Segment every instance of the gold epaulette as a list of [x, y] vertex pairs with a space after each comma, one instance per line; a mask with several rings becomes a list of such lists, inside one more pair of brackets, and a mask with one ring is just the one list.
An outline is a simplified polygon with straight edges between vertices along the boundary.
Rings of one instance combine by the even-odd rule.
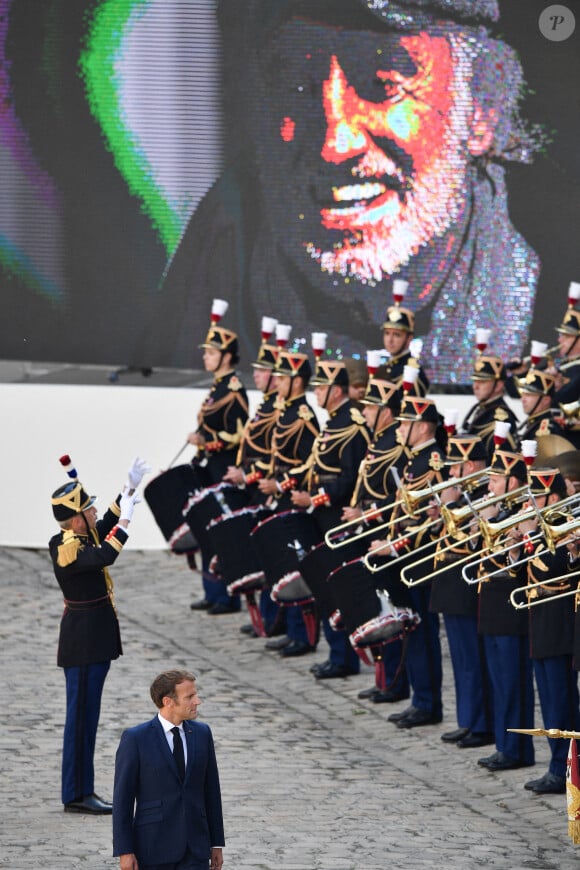
[[58, 548], [57, 564], [61, 567], [66, 567], [76, 561], [79, 551], [82, 547], [82, 542], [71, 529], [64, 531], [62, 544]]

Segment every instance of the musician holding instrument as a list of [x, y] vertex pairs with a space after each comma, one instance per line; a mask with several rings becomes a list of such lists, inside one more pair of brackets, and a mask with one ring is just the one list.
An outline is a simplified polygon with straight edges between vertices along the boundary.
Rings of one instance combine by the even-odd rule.
[[[509, 558], [512, 563], [510, 573], [521, 583], [527, 583], [528, 604], [543, 602], [541, 606], [529, 606], [529, 624], [530, 652], [543, 720], [544, 729], [580, 729], [580, 702], [578, 690], [578, 675], [573, 665], [574, 621], [574, 599], [569, 595], [562, 596], [576, 585], [572, 578], [568, 579], [571, 568], [568, 551], [565, 545], [567, 523], [570, 517], [564, 504], [559, 512], [557, 506], [567, 494], [566, 481], [556, 468], [530, 468], [529, 473], [530, 490], [536, 507], [541, 512], [545, 523], [545, 532], [538, 533], [539, 520], [536, 516], [512, 528], [507, 535], [508, 540], [520, 545], [509, 550]], [[566, 790], [566, 773], [567, 747], [564, 741], [548, 738], [551, 758], [548, 770], [542, 777], [526, 782], [525, 788], [537, 794], [553, 793], [564, 794]], [[546, 534], [553, 538], [565, 535], [558, 545], [547, 541]], [[569, 546], [575, 553], [576, 541]], [[528, 723], [522, 720], [521, 725], [528, 728]], [[546, 511], [552, 505], [554, 510]]]
[[548, 371], [531, 366], [525, 377], [516, 380], [526, 418], [520, 425], [518, 435], [520, 441], [536, 439], [538, 443], [538, 463], [548, 461], [551, 456], [571, 449], [574, 445], [568, 440], [566, 432], [556, 419], [553, 406], [556, 376]]
[[[469, 537], [465, 525], [450, 535], [445, 526], [435, 553], [433, 567], [437, 572], [432, 581], [429, 611], [443, 615], [448, 642], [455, 688], [457, 728], [442, 734], [441, 739], [447, 743], [453, 743], [460, 748], [474, 748], [493, 743], [493, 721], [488, 672], [482, 640], [477, 631], [478, 594], [475, 586], [466, 584], [461, 570], [466, 558], [475, 554], [478, 542]], [[449, 490], [442, 491], [441, 496], [448, 510], [461, 507], [466, 504], [464, 493], [468, 489], [471, 500], [479, 501], [488, 490], [487, 481], [483, 474], [488, 462], [486, 444], [476, 435], [457, 435], [449, 437], [446, 462], [449, 467]]]
[[506, 446], [509, 450], [515, 450], [517, 446], [516, 434], [518, 419], [504, 399], [507, 374], [505, 366], [499, 356], [481, 354], [476, 359], [471, 377], [473, 392], [477, 402], [468, 412], [461, 425], [460, 431], [467, 435], [477, 435], [484, 443], [487, 451], [488, 461], [491, 461], [495, 447], [494, 440], [495, 425], [497, 421], [511, 424]]
[[[389, 717], [401, 729], [441, 722], [442, 716], [441, 686], [442, 676], [438, 615], [428, 613], [429, 590], [427, 585], [406, 592], [399, 579], [400, 558], [411, 557], [414, 549], [431, 540], [434, 548], [437, 535], [431, 533], [431, 524], [428, 517], [417, 517], [405, 512], [401, 501], [394, 507], [391, 519], [395, 522], [392, 535], [386, 541], [378, 539], [371, 542], [371, 551], [387, 557], [389, 561], [384, 577], [384, 583], [395, 604], [410, 605], [421, 618], [419, 625], [408, 637], [406, 664], [407, 675], [412, 689], [411, 705], [406, 709]], [[448, 474], [444, 462], [444, 450], [437, 440], [440, 435], [440, 416], [432, 399], [406, 395], [403, 400], [399, 420], [398, 438], [408, 458], [402, 477], [402, 489], [409, 492], [443, 481]], [[396, 600], [403, 593], [403, 599]]]
[[[265, 476], [258, 481], [258, 487], [275, 513], [280, 514], [292, 508], [291, 491], [296, 485], [293, 472], [305, 463], [310, 455], [314, 441], [320, 430], [316, 415], [306, 398], [306, 390], [312, 375], [312, 368], [308, 355], [283, 349], [279, 353], [273, 376], [276, 385], [279, 414], [272, 436], [270, 464]], [[288, 607], [286, 611], [287, 634], [267, 640], [265, 648], [279, 652], [285, 656], [302, 655], [312, 650], [299, 607]], [[255, 539], [251, 544], [256, 548], [258, 558], [264, 567], [265, 554], [259, 550]]]
[[497, 532], [494, 549], [488, 549], [488, 559], [478, 561], [479, 593], [478, 630], [482, 636], [493, 696], [494, 726], [496, 753], [478, 760], [478, 764], [492, 772], [534, 765], [534, 748], [531, 736], [508, 732], [507, 728], [518, 728], [523, 721], [533, 727], [534, 699], [532, 669], [528, 648], [528, 620], [520, 613], [516, 612], [510, 603], [510, 594], [518, 582], [510, 575], [510, 562], [502, 549], [497, 556], [493, 550], [503, 545], [507, 528], [518, 524], [518, 510], [509, 496], [521, 491], [527, 483], [527, 469], [522, 455], [498, 448], [495, 453], [490, 467], [489, 492], [492, 497], [504, 496], [504, 500], [494, 504], [479, 515], [487, 522], [486, 532], [489, 528]]
[[[327, 423], [313, 444], [312, 452], [306, 465], [294, 473], [303, 475], [290, 495], [294, 507], [311, 512], [318, 528], [321, 542], [325, 533], [337, 525], [345, 508], [349, 503], [355, 487], [359, 467], [369, 445], [370, 437], [363, 415], [348, 394], [349, 380], [345, 362], [333, 359], [317, 358], [315, 375], [311, 380], [318, 406], [330, 414]], [[315, 679], [331, 679], [359, 673], [360, 662], [343, 630], [331, 628], [328, 618], [323, 615], [322, 624], [329, 651], [327, 660], [314, 669]]]
[[[366, 540], [380, 526], [390, 509], [398, 484], [390, 471], [399, 464], [399, 472], [407, 460], [396, 437], [398, 424], [395, 418], [401, 408], [401, 394], [397, 385], [372, 376], [376, 368], [369, 360], [369, 378], [366, 392], [361, 404], [363, 414], [371, 439], [364, 457], [359, 466], [356, 481], [349, 505], [343, 507], [339, 523], [325, 533], [325, 539], [306, 556], [301, 565], [306, 580], [315, 595], [321, 615], [336, 618], [338, 610], [343, 624], [343, 614], [348, 619], [350, 615], [348, 605], [344, 613], [336, 599], [333, 573], [346, 563], [359, 559], [366, 551]], [[375, 668], [375, 685], [359, 693], [359, 697], [392, 701], [408, 697], [409, 692], [405, 672], [400, 666], [402, 649], [400, 640], [384, 645], [381, 657], [384, 668], [386, 690]], [[369, 351], [367, 359], [374, 353]], [[318, 676], [320, 667], [314, 672]]]
[[[215, 304], [225, 301], [214, 299], [211, 324], [203, 345], [203, 361], [206, 371], [213, 374], [213, 384], [199, 411], [197, 428], [187, 436], [187, 441], [198, 449], [193, 461], [200, 488], [207, 487], [221, 483], [228, 467], [234, 463], [244, 426], [248, 418], [248, 401], [245, 388], [234, 367], [239, 361], [238, 338], [235, 332], [219, 324], [225, 310]], [[240, 607], [239, 599], [233, 599], [228, 595], [226, 584], [210, 572], [210, 562], [212, 554], [202, 543], [202, 578], [204, 598], [190, 605], [193, 610], [207, 610], [212, 616], [238, 611]], [[192, 518], [188, 516], [188, 520], [192, 525]], [[192, 529], [197, 538], [196, 529]]]
[[[280, 412], [280, 404], [273, 372], [280, 349], [280, 345], [269, 344], [269, 340], [277, 327], [277, 321], [269, 317], [262, 317], [262, 340], [257, 356], [252, 365], [254, 385], [262, 394], [262, 399], [251, 418], [246, 422], [236, 458], [236, 464], [229, 466], [223, 478], [224, 482], [246, 489], [248, 496], [248, 503], [241, 518], [239, 510], [232, 518], [224, 519], [219, 529], [215, 526], [208, 531], [214, 542], [220, 569], [224, 562], [224, 548], [231, 554], [237, 542], [231, 538], [244, 535], [256, 514], [247, 512], [247, 508], [263, 505], [268, 497], [258, 488], [258, 483], [268, 472], [270, 466], [273, 434]], [[279, 607], [271, 598], [267, 587], [260, 590], [259, 607], [261, 622], [260, 631], [267, 635], [282, 633], [282, 620]], [[251, 547], [245, 546], [243, 560], [237, 560], [238, 564], [235, 579], [257, 573], [253, 569], [258, 569]], [[241, 627], [242, 633], [255, 637], [258, 633], [252, 621]], [[253, 599], [248, 598], [248, 607], [253, 606]], [[254, 595], [254, 589], [250, 589], [250, 595]]]

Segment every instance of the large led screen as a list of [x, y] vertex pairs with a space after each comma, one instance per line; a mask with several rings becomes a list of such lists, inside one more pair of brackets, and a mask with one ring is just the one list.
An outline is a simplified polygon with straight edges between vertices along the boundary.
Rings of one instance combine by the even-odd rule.
[[0, 357], [150, 367], [198, 367], [213, 296], [230, 301], [225, 324], [239, 332], [243, 366], [255, 357], [262, 314], [293, 325], [293, 340], [308, 342], [311, 331], [326, 331], [331, 352], [356, 355], [381, 344], [380, 331], [396, 277], [409, 282], [405, 303], [416, 315], [416, 334], [423, 339], [422, 361], [435, 385], [467, 384], [473, 361], [475, 328], [492, 329], [491, 348], [505, 358], [526, 353], [530, 337], [553, 344], [571, 281], [579, 281], [580, 2], [567, 2], [579, 26], [565, 38], [555, 38], [538, 24], [549, 3], [527, 0], [255, 0], [0, 0], [0, 290], [3, 302], [0, 324]]

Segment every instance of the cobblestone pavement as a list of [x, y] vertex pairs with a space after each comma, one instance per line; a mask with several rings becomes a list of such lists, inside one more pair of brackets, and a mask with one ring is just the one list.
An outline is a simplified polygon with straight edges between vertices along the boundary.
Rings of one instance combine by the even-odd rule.
[[[488, 750], [463, 750], [441, 743], [440, 733], [456, 726], [449, 660], [445, 649], [444, 723], [404, 732], [387, 722], [387, 715], [406, 704], [374, 706], [357, 698], [357, 692], [373, 683], [370, 668], [358, 677], [317, 683], [307, 671], [313, 661], [325, 658], [324, 651], [289, 661], [265, 650], [263, 640], [247, 638], [238, 631], [247, 614], [214, 617], [189, 611], [189, 601], [200, 593], [200, 578], [179, 558], [166, 553], [121, 553], [114, 572], [125, 655], [113, 664], [105, 686], [96, 757], [97, 792], [111, 798], [114, 756], [122, 729], [150, 717], [155, 713], [147, 693], [152, 676], [166, 667], [188, 667], [198, 675], [202, 717], [214, 730], [222, 783], [226, 831], [225, 870], [387, 870], [394, 866], [566, 870], [580, 866], [580, 851], [567, 837], [565, 796], [534, 796], [523, 790], [524, 781], [547, 770], [547, 741], [538, 739], [536, 768], [491, 774], [477, 766], [477, 758]], [[2, 693], [9, 721], [2, 733], [0, 867], [54, 870], [102, 870], [119, 866], [111, 856], [110, 818], [64, 814], [59, 800], [61, 739], [64, 717], [64, 678], [55, 663], [61, 600], [46, 552], [0, 549], [0, 581], [5, 616], [0, 631], [2, 643]]]

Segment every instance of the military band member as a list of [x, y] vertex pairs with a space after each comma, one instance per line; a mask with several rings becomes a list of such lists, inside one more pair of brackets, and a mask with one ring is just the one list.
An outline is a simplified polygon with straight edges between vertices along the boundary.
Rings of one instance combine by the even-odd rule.
[[[492, 772], [534, 765], [534, 748], [531, 736], [507, 732], [508, 728], [533, 727], [534, 702], [532, 668], [528, 648], [528, 621], [525, 614], [514, 610], [510, 602], [510, 594], [519, 582], [510, 575], [509, 557], [502, 551], [497, 557], [491, 549], [489, 559], [479, 565], [479, 594], [478, 631], [482, 635], [493, 695], [494, 725], [496, 752], [478, 760], [478, 764]], [[489, 474], [489, 497], [505, 496], [504, 500], [479, 513], [484, 520], [497, 523], [512, 515], [517, 515], [513, 494], [527, 485], [527, 468], [520, 454], [496, 449]], [[497, 547], [502, 547], [503, 542], [501, 534], [496, 541]], [[493, 577], [488, 575], [499, 570]]]
[[418, 395], [425, 396], [429, 388], [429, 379], [418, 361], [411, 353], [410, 346], [414, 337], [415, 323], [413, 311], [396, 304], [387, 309], [385, 321], [382, 326], [383, 332], [383, 345], [388, 354], [388, 358], [385, 364], [378, 369], [377, 376], [402, 386], [405, 366], [413, 366], [420, 370], [412, 390]]
[[64, 597], [64, 609], [60, 626], [57, 663], [64, 671], [66, 683], [66, 710], [62, 762], [62, 800], [65, 812], [96, 814], [110, 814], [113, 806], [94, 793], [94, 755], [102, 692], [111, 661], [122, 655], [121, 639], [113, 595], [113, 582], [108, 569], [115, 561], [127, 540], [129, 527], [137, 497], [136, 490], [148, 468], [138, 457], [130, 467], [128, 483], [123, 492], [109, 507], [101, 520], [96, 519], [95, 496], [89, 496], [71, 468], [68, 473], [72, 479], [54, 492], [51, 499], [53, 515], [62, 529], [48, 542], [55, 575]]
[[[432, 581], [429, 610], [443, 615], [450, 652], [456, 699], [457, 728], [442, 735], [442, 740], [462, 748], [479, 747], [493, 742], [493, 724], [489, 680], [483, 645], [477, 630], [478, 595], [476, 587], [465, 583], [462, 572], [466, 557], [475, 556], [475, 543], [469, 537], [464, 526], [457, 538], [447, 534], [445, 526], [435, 554], [434, 569], [439, 571], [449, 564], [449, 570], [437, 574]], [[446, 463], [449, 467], [449, 489], [440, 494], [448, 510], [465, 506], [464, 491], [469, 490], [471, 500], [477, 501], [487, 493], [487, 482], [478, 482], [487, 464], [487, 451], [484, 442], [475, 435], [457, 435], [449, 438]], [[453, 483], [467, 476], [473, 476], [473, 485]]]
[[[401, 405], [401, 392], [396, 384], [371, 376], [362, 405], [362, 411], [371, 434], [372, 441], [359, 468], [357, 482], [350, 506], [343, 510], [342, 521], [351, 521], [368, 511], [384, 508], [395, 500], [398, 484], [390, 469], [394, 467], [400, 476], [408, 459], [397, 437], [398, 421]], [[373, 703], [395, 702], [409, 697], [409, 689], [406, 671], [399, 667], [402, 657], [402, 645], [400, 640], [385, 645], [382, 654], [387, 688], [383, 689], [375, 683], [371, 688], [360, 691], [358, 698], [370, 698]], [[365, 521], [365, 525], [382, 523], [387, 513], [383, 510], [375, 519], [371, 517]]]
[[[312, 512], [322, 539], [325, 532], [338, 525], [344, 508], [349, 504], [356, 482], [359, 467], [370, 441], [370, 436], [363, 416], [348, 394], [349, 382], [345, 362], [319, 358], [311, 383], [319, 407], [328, 412], [329, 416], [327, 423], [315, 441], [307, 465], [295, 473], [303, 475], [291, 495], [291, 500], [294, 507]], [[331, 629], [328, 619], [324, 616], [322, 623], [325, 636], [330, 649], [329, 659], [314, 671], [316, 679], [329, 679], [359, 672], [360, 662], [353, 650], [344, 631]]]
[[262, 400], [251, 418], [246, 422], [236, 457], [236, 465], [229, 465], [222, 479], [237, 486], [245, 486], [251, 490], [250, 503], [258, 503], [264, 499], [257, 486], [258, 482], [267, 474], [270, 466], [273, 434], [280, 412], [276, 380], [273, 375], [279, 350], [275, 346], [263, 343], [260, 347], [256, 360], [252, 364], [254, 385], [262, 393]]
[[484, 443], [487, 453], [488, 461], [491, 462], [495, 447], [494, 440], [495, 423], [498, 421], [510, 424], [510, 431], [507, 437], [506, 449], [517, 450], [517, 434], [518, 419], [504, 399], [507, 374], [505, 366], [500, 357], [492, 355], [479, 355], [475, 361], [473, 372], [471, 376], [473, 392], [477, 402], [468, 412], [461, 425], [460, 430], [464, 434], [478, 436]]
[[[555, 391], [553, 397], [553, 405], [556, 410], [564, 414], [565, 423], [560, 420], [565, 429], [566, 438], [571, 441], [575, 448], [580, 448], [580, 312], [569, 306], [561, 324], [557, 329], [558, 334], [559, 356], [558, 369], [548, 369], [555, 374]], [[580, 284], [575, 285], [580, 293]]]
[[520, 425], [518, 432], [518, 436], [521, 441], [534, 439], [538, 441], [538, 454], [537, 463], [541, 464], [549, 457], [569, 449], [573, 446], [567, 438], [565, 431], [556, 419], [552, 406], [555, 388], [555, 376], [549, 372], [531, 367], [525, 376], [516, 380], [526, 418]]
[[[407, 591], [413, 610], [422, 617], [419, 626], [409, 634], [406, 663], [407, 675], [412, 688], [411, 705], [401, 713], [392, 714], [389, 718], [400, 728], [411, 728], [422, 725], [441, 722], [442, 716], [441, 686], [442, 678], [438, 615], [428, 612], [429, 591], [427, 584], [422, 584]], [[440, 436], [440, 416], [432, 399], [407, 396], [403, 400], [399, 417], [398, 437], [409, 459], [403, 469], [402, 486], [407, 491], [424, 488], [431, 484], [440, 483], [448, 474], [444, 463], [445, 453], [438, 440]], [[396, 504], [390, 519], [396, 521], [391, 537], [399, 543], [395, 544], [379, 540], [371, 541], [371, 551], [376, 550], [395, 559], [409, 556], [412, 562], [412, 550], [436, 538], [430, 534], [431, 523], [423, 518], [417, 519], [405, 513], [400, 505]], [[403, 586], [397, 578], [401, 562], [394, 561], [391, 569], [386, 572], [389, 593], [397, 605], [394, 583]]]
[[[538, 534], [538, 518], [534, 517], [509, 531], [508, 540], [522, 545], [510, 550], [510, 559], [514, 566], [512, 570], [520, 585], [528, 584], [528, 602], [537, 603], [529, 609], [530, 652], [541, 709], [544, 728], [577, 730], [580, 726], [580, 704], [577, 681], [577, 672], [573, 666], [574, 616], [574, 598], [570, 595], [559, 597], [574, 588], [577, 581], [566, 579], [570, 570], [569, 553], [563, 544], [550, 553], [544, 534]], [[548, 739], [551, 757], [548, 770], [542, 777], [526, 782], [525, 788], [538, 794], [551, 793], [566, 793], [566, 764], [568, 749], [566, 742], [558, 739]], [[530, 488], [537, 508], [541, 510], [552, 504], [555, 508], [566, 495], [566, 482], [556, 468], [534, 468], [529, 471]], [[548, 526], [565, 524], [569, 517], [563, 511], [543, 514]], [[557, 583], [546, 583], [550, 578], [563, 578]], [[531, 561], [523, 561], [532, 555]], [[521, 727], [529, 727], [523, 721]]]
[[[580, 312], [569, 306], [564, 316], [561, 324], [555, 329], [558, 333], [559, 361], [556, 376], [553, 400], [555, 406], [575, 402], [580, 399]], [[577, 442], [576, 447], [580, 446]], [[580, 289], [580, 285], [576, 286]]]
[[[197, 448], [197, 454], [193, 462], [201, 489], [221, 482], [229, 466], [234, 464], [245, 424], [248, 418], [248, 400], [244, 386], [234, 367], [239, 361], [237, 334], [212, 320], [205, 341], [202, 345], [204, 367], [213, 377], [213, 384], [198, 413], [198, 428], [187, 436], [187, 441]], [[202, 537], [202, 578], [204, 598], [190, 605], [193, 610], [207, 610], [212, 616], [238, 611], [240, 607], [239, 596], [233, 598], [228, 595], [226, 584], [210, 571], [210, 563], [213, 553], [208, 550], [207, 544]]]
[[[308, 402], [305, 393], [313, 371], [307, 354], [281, 350], [273, 374], [276, 385], [280, 412], [272, 437], [272, 449], [270, 463], [265, 477], [258, 482], [258, 488], [275, 510], [280, 513], [292, 508], [291, 491], [296, 485], [296, 480], [293, 476], [295, 470], [306, 463], [320, 429], [316, 414]], [[285, 656], [302, 655], [312, 650], [299, 607], [289, 607], [286, 614], [287, 634], [266, 642], [266, 648], [278, 651]]]
[[[249, 494], [248, 506], [264, 504], [268, 497], [258, 489], [258, 482], [269, 472], [272, 450], [272, 438], [280, 412], [280, 406], [275, 379], [273, 373], [280, 348], [263, 341], [261, 345], [256, 360], [252, 363], [254, 384], [262, 394], [262, 400], [252, 417], [246, 423], [236, 459], [236, 465], [228, 468], [223, 480], [239, 487], [245, 487]], [[259, 607], [266, 634], [282, 632], [282, 620], [279, 606], [271, 599], [269, 590], [265, 587], [260, 594]], [[256, 632], [251, 622], [241, 627], [242, 633], [255, 636]]]

